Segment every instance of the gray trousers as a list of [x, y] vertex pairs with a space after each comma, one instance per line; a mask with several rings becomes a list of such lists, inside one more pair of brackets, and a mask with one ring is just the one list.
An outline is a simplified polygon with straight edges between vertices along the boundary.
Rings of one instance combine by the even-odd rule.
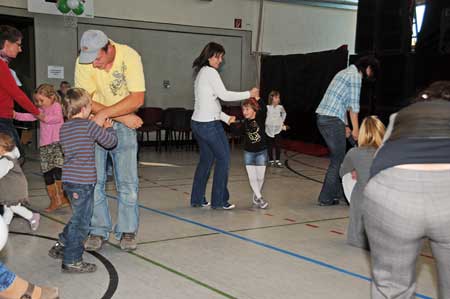
[[450, 171], [421, 171], [390, 168], [379, 173], [369, 181], [364, 193], [365, 197], [364, 216], [365, 226], [371, 248], [372, 272], [373, 281], [371, 290], [372, 298], [394, 298], [399, 299], [414, 298], [416, 286], [416, 265], [424, 237], [429, 239], [436, 262], [438, 271], [439, 298], [450, 298]]

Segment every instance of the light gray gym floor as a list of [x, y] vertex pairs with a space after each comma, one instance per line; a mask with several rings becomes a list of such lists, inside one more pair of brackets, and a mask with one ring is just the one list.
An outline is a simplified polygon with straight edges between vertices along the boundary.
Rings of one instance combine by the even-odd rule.
[[[95, 256], [85, 252], [84, 259], [98, 265], [98, 272], [91, 274], [60, 274], [60, 261], [50, 258], [47, 253], [70, 216], [70, 208], [50, 214], [42, 213], [41, 226], [35, 234], [31, 232], [26, 221], [17, 217], [12, 221], [7, 248], [1, 253], [6, 264], [23, 277], [35, 283], [60, 287], [63, 299], [132, 298], [187, 298], [191, 299], [230, 298], [277, 299], [300, 298], [370, 298], [370, 260], [367, 252], [347, 245], [345, 241], [349, 207], [344, 204], [328, 207], [317, 207], [317, 200], [328, 159], [286, 152], [282, 157], [296, 173], [286, 168], [267, 168], [263, 196], [271, 203], [267, 210], [252, 209], [251, 193], [242, 159], [242, 149], [236, 148], [232, 152], [229, 186], [232, 202], [238, 206], [235, 210], [227, 211], [188, 207], [193, 176], [198, 157], [198, 152], [176, 150], [156, 154], [153, 148], [143, 148], [140, 161], [175, 164], [180, 167], [140, 166], [140, 227], [138, 235], [139, 247], [135, 253], [122, 252], [113, 239]], [[428, 246], [424, 246], [423, 253], [418, 262], [418, 298], [436, 298], [436, 274], [435, 263]], [[30, 154], [24, 168], [28, 179], [33, 208], [40, 211], [48, 205], [44, 182], [41, 176], [37, 154]], [[116, 204], [114, 184], [108, 183], [111, 212], [115, 219]], [[212, 179], [206, 192], [209, 200]]]

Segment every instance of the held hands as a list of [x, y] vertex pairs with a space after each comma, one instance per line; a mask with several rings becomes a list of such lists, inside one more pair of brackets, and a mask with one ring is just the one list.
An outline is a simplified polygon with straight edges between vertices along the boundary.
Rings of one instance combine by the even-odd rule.
[[110, 128], [113, 126], [113, 122], [112, 119], [108, 118], [109, 119], [106, 119], [103, 125], [103, 126], [105, 129]]
[[228, 121], [228, 125], [230, 125], [236, 122], [236, 116], [230, 116]]
[[290, 127], [284, 124], [282, 126], [282, 130], [285, 131], [287, 131], [289, 128]]
[[351, 133], [354, 140], [357, 141], [358, 139], [359, 134], [359, 130], [355, 130], [355, 128]]
[[346, 126], [345, 129], [345, 134], [346, 138], [349, 138], [352, 133], [352, 132], [348, 126]]
[[255, 87], [251, 89], [250, 92], [250, 97], [252, 97], [256, 99], [257, 100], [261, 99], [260, 98], [259, 91], [259, 89]]
[[[37, 119], [44, 122], [45, 120], [45, 114], [41, 112], [40, 114], [36, 116]], [[15, 111], [14, 114], [15, 116]]]
[[95, 122], [98, 126], [103, 127], [105, 123], [108, 118], [106, 114], [102, 113], [102, 111], [98, 111], [92, 118], [92, 115], [91, 116], [91, 120]]
[[127, 115], [121, 116], [120, 122], [121, 122], [126, 126], [131, 129], [136, 129], [141, 127], [143, 123], [142, 119], [138, 116], [136, 114], [132, 113]]

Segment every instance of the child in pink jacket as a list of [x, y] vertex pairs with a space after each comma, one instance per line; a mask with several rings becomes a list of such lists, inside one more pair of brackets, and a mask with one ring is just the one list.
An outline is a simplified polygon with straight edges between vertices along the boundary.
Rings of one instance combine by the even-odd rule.
[[[45, 212], [52, 212], [60, 208], [69, 206], [69, 202], [63, 192], [61, 179], [62, 173], [62, 168], [64, 160], [62, 150], [59, 141], [60, 129], [64, 122], [61, 104], [61, 99], [53, 86], [49, 84], [41, 84], [35, 91], [33, 96], [36, 103], [44, 117], [40, 122], [40, 148], [39, 146], [40, 153], [41, 167], [50, 201], [49, 207], [45, 209]], [[35, 116], [29, 113], [21, 113], [15, 112], [14, 119], [22, 121], [33, 121], [37, 120]]]

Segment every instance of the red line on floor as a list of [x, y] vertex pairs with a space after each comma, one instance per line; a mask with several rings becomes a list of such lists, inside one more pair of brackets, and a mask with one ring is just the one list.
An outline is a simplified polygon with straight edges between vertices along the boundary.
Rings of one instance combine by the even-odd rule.
[[341, 235], [344, 235], [344, 233], [338, 231], [332, 230], [330, 232]]
[[435, 260], [434, 259], [434, 257], [429, 255], [423, 254], [421, 254], [421, 256], [431, 259]]
[[270, 216], [270, 217], [274, 216], [274, 215], [267, 213], [265, 213], [266, 216]]
[[184, 192], [184, 194], [189, 195], [191, 194], [188, 192]]
[[313, 228], [318, 228], [319, 226], [311, 224], [307, 224], [305, 225]]
[[290, 222], [295, 222], [297, 221], [292, 219], [288, 218], [283, 219]]

